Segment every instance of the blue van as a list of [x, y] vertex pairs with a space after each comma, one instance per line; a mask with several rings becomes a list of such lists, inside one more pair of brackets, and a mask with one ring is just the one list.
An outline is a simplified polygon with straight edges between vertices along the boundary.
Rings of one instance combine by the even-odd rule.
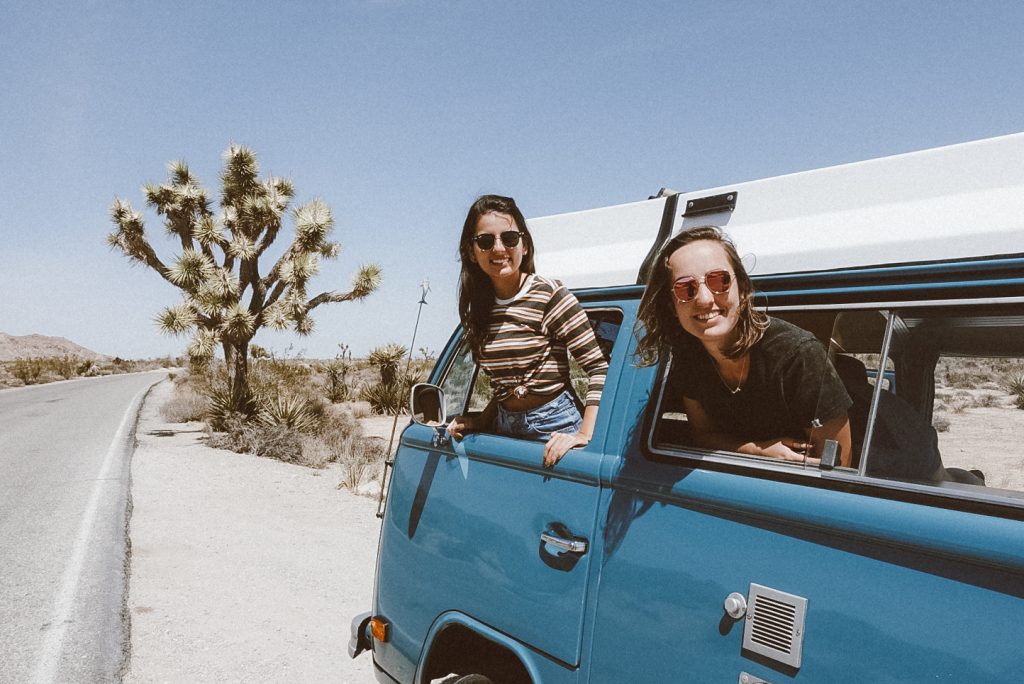
[[[593, 440], [550, 469], [542, 468], [542, 443], [480, 432], [453, 443], [442, 433], [446, 418], [486, 406], [488, 388], [456, 329], [426, 385], [413, 388], [411, 421], [394, 456], [381, 532], [372, 612], [354, 618], [350, 655], [370, 650], [380, 682], [980, 682], [1009, 682], [1024, 676], [1024, 139], [1022, 134], [695, 192], [664, 192], [644, 202], [531, 220], [539, 271], [573, 286], [609, 355], [610, 368]], [[716, 224], [734, 239], [756, 283], [760, 307], [817, 335], [850, 389], [855, 453], [852, 467], [790, 463], [695, 447], [689, 442], [686, 413], [664, 381], [676, 357], [650, 367], [636, 366], [634, 322], [651, 256], [665, 240], [686, 226]], [[890, 467], [928, 451], [942, 460], [941, 473]]]

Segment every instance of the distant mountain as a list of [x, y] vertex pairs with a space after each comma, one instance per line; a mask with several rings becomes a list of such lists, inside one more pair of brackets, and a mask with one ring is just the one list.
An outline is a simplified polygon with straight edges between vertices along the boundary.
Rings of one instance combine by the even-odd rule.
[[99, 354], [61, 337], [54, 337], [35, 334], [22, 336], [14, 336], [0, 332], [0, 361], [10, 361], [18, 358], [37, 357], [57, 357], [70, 356], [98, 361], [109, 360], [109, 356]]

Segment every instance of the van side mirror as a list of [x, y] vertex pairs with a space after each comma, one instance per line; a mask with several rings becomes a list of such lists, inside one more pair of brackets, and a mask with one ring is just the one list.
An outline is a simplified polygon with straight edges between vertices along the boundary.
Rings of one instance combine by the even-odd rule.
[[443, 391], [435, 385], [420, 382], [412, 387], [410, 395], [410, 405], [412, 420], [417, 424], [429, 427], [437, 427], [447, 425], [447, 420], [445, 406], [445, 399]]

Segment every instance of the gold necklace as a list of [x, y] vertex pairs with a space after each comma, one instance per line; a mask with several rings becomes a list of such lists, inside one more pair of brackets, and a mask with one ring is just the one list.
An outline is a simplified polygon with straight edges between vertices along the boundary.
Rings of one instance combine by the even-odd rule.
[[712, 357], [713, 366], [723, 385], [730, 394], [734, 395], [740, 392], [745, 379], [744, 375], [749, 367], [749, 354], [742, 359], [738, 381], [735, 388], [731, 387], [722, 374], [719, 367], [719, 363]]

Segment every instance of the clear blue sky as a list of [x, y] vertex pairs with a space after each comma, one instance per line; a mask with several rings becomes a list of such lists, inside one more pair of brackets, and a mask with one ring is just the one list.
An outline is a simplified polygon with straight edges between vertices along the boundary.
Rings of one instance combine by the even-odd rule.
[[[3, 4], [0, 18], [0, 331], [17, 335], [36, 333], [66, 337], [101, 353], [134, 358], [181, 353], [188, 340], [159, 335], [153, 315], [180, 298], [172, 286], [105, 247], [109, 209], [116, 195], [143, 209], [142, 183], [164, 181], [166, 162], [184, 158], [216, 198], [222, 153], [231, 141], [251, 146], [264, 172], [293, 178], [300, 203], [322, 196], [334, 210], [343, 256], [326, 266], [309, 291], [345, 288], [357, 264], [378, 262], [384, 270], [384, 286], [364, 302], [319, 307], [313, 336], [295, 339], [292, 353], [330, 357], [344, 341], [359, 355], [389, 340], [409, 345], [422, 279], [432, 284], [416, 345], [440, 350], [456, 322], [457, 237], [468, 204], [484, 191], [512, 194], [529, 217], [641, 200], [665, 186], [687, 191], [1024, 130], [1024, 4], [1017, 2], [532, 2], [420, 2], [393, 0], [338, 2], [45, 2]], [[174, 250], [151, 212], [146, 227], [165, 258]], [[255, 341], [282, 353], [292, 338], [263, 332]]]

